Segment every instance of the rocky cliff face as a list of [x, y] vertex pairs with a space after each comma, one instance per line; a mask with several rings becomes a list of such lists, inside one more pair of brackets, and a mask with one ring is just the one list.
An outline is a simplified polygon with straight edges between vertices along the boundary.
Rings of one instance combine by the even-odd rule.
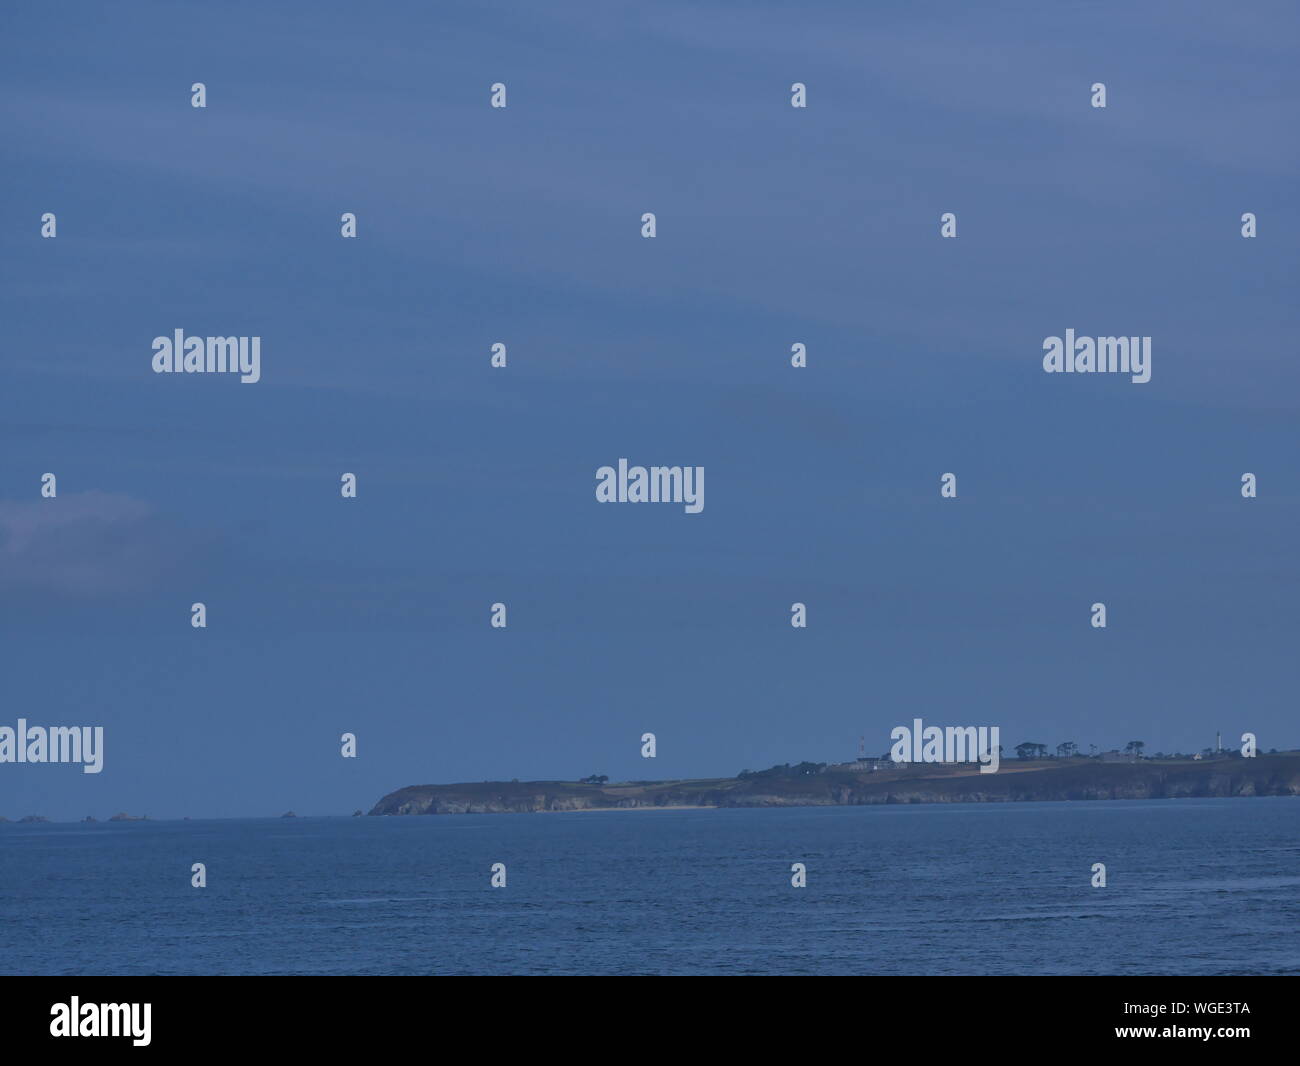
[[676, 790], [666, 787], [655, 789], [621, 789], [617, 786], [602, 788], [565, 782], [531, 782], [516, 784], [487, 782], [479, 784], [408, 786], [386, 796], [368, 813], [375, 815], [494, 813], [512, 813], [675, 806], [720, 806], [719, 796], [707, 790]]
[[1015, 767], [992, 774], [935, 771], [934, 767], [888, 771], [877, 774], [837, 772], [790, 778], [759, 777], [595, 786], [569, 782], [495, 782], [410, 786], [384, 796], [369, 813], [373, 815], [507, 813], [684, 806], [709, 807], [819, 806], [918, 803], [961, 803], [1253, 796], [1300, 796], [1300, 754], [1182, 763], [1103, 764], [1092, 760], [1078, 760], [1026, 769]]

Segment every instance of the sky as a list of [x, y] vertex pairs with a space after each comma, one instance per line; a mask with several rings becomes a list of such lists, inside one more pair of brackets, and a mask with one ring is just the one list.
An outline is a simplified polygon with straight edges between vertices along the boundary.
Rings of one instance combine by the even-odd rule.
[[[778, 763], [884, 753], [895, 724], [997, 725], [1008, 751], [1021, 741], [1191, 751], [1253, 731], [1263, 749], [1300, 747], [1297, 687], [1300, 380], [1295, 351], [1300, 12], [1291, 4], [520, 3], [169, 3], [10, 3], [0, 13], [4, 164], [0, 172], [0, 724], [104, 726], [104, 768], [0, 764], [0, 815], [225, 817], [352, 812], [405, 785], [456, 780], [713, 777]], [[624, 456], [633, 464], [704, 466], [705, 509], [596, 502], [595, 471]], [[261, 337], [261, 379], [152, 373], [152, 338], [173, 333]], [[1152, 379], [1043, 373], [1042, 342], [1065, 333], [1152, 337]], [[507, 604], [508, 628], [489, 626], [492, 603]], [[791, 603], [807, 604], [808, 628], [790, 626]], [[341, 733], [356, 734], [358, 758], [340, 757]], [[958, 476], [957, 499], [939, 497], [944, 472]], [[339, 236], [343, 212], [357, 215], [357, 239]], [[342, 473], [358, 475], [357, 498], [340, 497]], [[957, 215], [957, 239], [940, 237], [942, 213]], [[43, 473], [57, 474], [58, 498], [40, 497]], [[1241, 498], [1242, 473], [1257, 475], [1258, 498]], [[207, 605], [207, 628], [190, 626], [192, 602]], [[792, 83], [807, 85], [807, 108], [790, 107]], [[1258, 237], [1241, 238], [1242, 213], [1257, 215]], [[640, 758], [642, 733], [657, 736], [655, 760]], [[1090, 625], [1092, 603], [1107, 604], [1107, 628]], [[494, 82], [507, 85], [507, 107], [489, 107]], [[41, 238], [43, 213], [57, 215], [57, 238]]]

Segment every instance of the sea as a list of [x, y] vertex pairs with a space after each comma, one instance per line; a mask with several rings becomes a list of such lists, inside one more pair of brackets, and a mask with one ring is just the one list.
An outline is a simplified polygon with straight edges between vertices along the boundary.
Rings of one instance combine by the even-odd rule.
[[[500, 974], [971, 975], [1300, 975], [1300, 798], [1260, 798], [378, 817], [316, 817], [114, 823], [0, 825], [0, 973], [11, 975], [496, 975]], [[192, 887], [196, 862], [205, 866], [207, 887]], [[492, 885], [495, 864], [504, 865], [504, 888]]]

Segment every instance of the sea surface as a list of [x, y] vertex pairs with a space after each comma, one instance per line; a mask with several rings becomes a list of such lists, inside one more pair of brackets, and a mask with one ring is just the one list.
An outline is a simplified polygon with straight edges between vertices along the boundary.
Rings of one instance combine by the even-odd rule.
[[[391, 817], [268, 819], [0, 826], [0, 974], [1300, 974], [1300, 798], [1230, 799]], [[191, 865], [206, 863], [207, 888], [191, 888]], [[491, 866], [506, 864], [506, 888], [490, 887]], [[807, 867], [807, 888], [791, 887], [791, 865]], [[1106, 864], [1106, 888], [1090, 886], [1097, 862]]]

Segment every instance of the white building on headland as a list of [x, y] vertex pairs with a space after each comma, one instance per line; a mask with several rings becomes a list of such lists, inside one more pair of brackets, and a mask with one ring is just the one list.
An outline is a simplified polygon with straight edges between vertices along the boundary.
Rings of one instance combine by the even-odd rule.
[[828, 763], [825, 771], [846, 772], [874, 772], [894, 768], [896, 764], [887, 759], [881, 759], [860, 757], [853, 761], [842, 763]]

